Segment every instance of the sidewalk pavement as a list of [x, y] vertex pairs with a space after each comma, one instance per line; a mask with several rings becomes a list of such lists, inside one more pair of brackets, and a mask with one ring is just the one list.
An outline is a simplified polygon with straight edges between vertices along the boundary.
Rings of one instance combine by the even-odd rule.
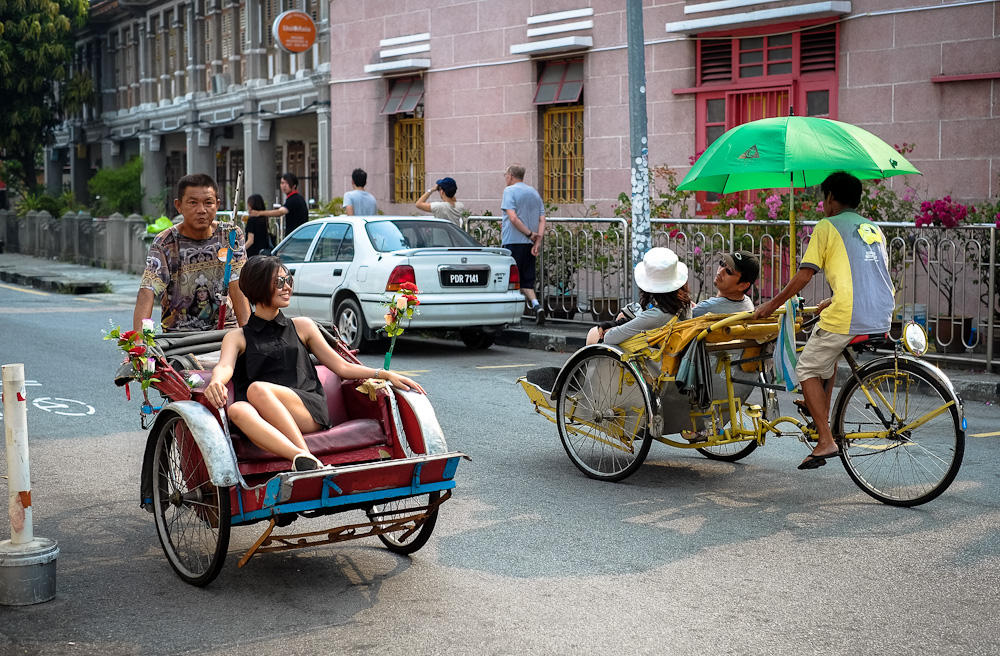
[[[118, 270], [91, 267], [54, 260], [48, 260], [15, 253], [1, 253], [0, 258], [0, 282], [31, 287], [55, 293], [86, 295], [127, 306], [133, 306], [141, 276]], [[512, 325], [497, 335], [496, 343], [504, 346], [571, 353], [584, 346], [589, 324], [549, 320], [541, 327], [526, 317], [521, 323]], [[924, 358], [945, 370], [961, 397], [967, 402], [1000, 403], [1000, 373], [988, 373], [982, 354], [974, 354], [964, 361], [937, 359], [931, 354]], [[843, 380], [847, 369], [843, 367], [839, 377]]]

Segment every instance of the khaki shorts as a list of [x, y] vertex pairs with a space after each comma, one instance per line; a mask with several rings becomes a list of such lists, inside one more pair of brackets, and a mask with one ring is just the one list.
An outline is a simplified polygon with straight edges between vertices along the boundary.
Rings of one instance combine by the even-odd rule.
[[824, 380], [833, 377], [836, 371], [836, 363], [845, 346], [852, 340], [854, 336], [831, 333], [822, 329], [817, 328], [809, 338], [800, 356], [795, 370], [800, 381], [818, 377]]

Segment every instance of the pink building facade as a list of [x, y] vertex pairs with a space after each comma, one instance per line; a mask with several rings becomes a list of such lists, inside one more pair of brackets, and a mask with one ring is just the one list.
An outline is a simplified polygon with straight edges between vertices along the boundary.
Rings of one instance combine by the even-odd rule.
[[[610, 215], [620, 193], [631, 191], [626, 18], [624, 0], [505, 0], [498, 2], [447, 0], [357, 0], [351, 3], [332, 2], [330, 14], [331, 74], [330, 148], [333, 195], [350, 189], [350, 171], [358, 166], [369, 172], [368, 187], [385, 213], [416, 214], [413, 201], [438, 178], [450, 175], [458, 181], [458, 198], [474, 213], [498, 213], [506, 166], [517, 162], [527, 169], [525, 181], [540, 190], [559, 216]], [[647, 2], [644, 9], [649, 166], [668, 165], [684, 175], [692, 156], [728, 128], [748, 120], [789, 113], [825, 116], [860, 125], [893, 144], [915, 144], [908, 157], [925, 175], [913, 183], [921, 194], [976, 201], [1000, 194], [1000, 1], [948, 2], [891, 0]]]

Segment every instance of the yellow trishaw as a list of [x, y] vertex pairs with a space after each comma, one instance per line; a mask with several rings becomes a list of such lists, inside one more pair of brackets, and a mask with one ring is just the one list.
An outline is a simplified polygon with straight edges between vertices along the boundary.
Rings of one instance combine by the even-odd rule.
[[[598, 344], [582, 347], [559, 369], [538, 369], [519, 379], [537, 412], [557, 424], [562, 443], [572, 462], [590, 478], [616, 482], [633, 474], [642, 464], [654, 440], [677, 448], [696, 449], [709, 458], [736, 461], [749, 455], [770, 436], [793, 436], [807, 444], [816, 442], [816, 430], [805, 410], [800, 417], [779, 416], [776, 391], [786, 388], [768, 381], [783, 308], [775, 317], [754, 320], [750, 312], [699, 317], [643, 333], [617, 346]], [[926, 334], [918, 324], [910, 323], [898, 340], [881, 334], [857, 337], [843, 352], [851, 375], [842, 384], [831, 410], [831, 428], [841, 447], [840, 457], [850, 477], [864, 492], [889, 505], [914, 506], [934, 499], [955, 479], [963, 458], [966, 426], [961, 399], [943, 371], [917, 358], [927, 350]], [[709, 362], [713, 364], [694, 381], [685, 369]], [[678, 434], [683, 427], [700, 432], [703, 441], [688, 441]], [[892, 350], [859, 364], [856, 355], [878, 349]], [[808, 329], [816, 320], [794, 320], [795, 332]], [[712, 378], [724, 383], [715, 394]], [[803, 316], [816, 313], [817, 308], [803, 308]]]

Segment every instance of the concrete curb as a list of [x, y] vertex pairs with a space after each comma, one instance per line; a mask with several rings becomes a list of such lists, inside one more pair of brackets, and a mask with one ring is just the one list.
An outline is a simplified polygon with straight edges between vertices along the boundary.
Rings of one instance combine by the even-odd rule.
[[72, 295], [101, 293], [108, 292], [111, 286], [109, 282], [86, 281], [58, 276], [48, 276], [26, 275], [11, 271], [0, 270], [0, 280], [13, 284], [30, 287], [49, 292]]
[[496, 344], [520, 348], [571, 353], [586, 345], [586, 337], [557, 331], [548, 331], [541, 327], [533, 330], [517, 327], [513, 327], [498, 333], [496, 337]]

